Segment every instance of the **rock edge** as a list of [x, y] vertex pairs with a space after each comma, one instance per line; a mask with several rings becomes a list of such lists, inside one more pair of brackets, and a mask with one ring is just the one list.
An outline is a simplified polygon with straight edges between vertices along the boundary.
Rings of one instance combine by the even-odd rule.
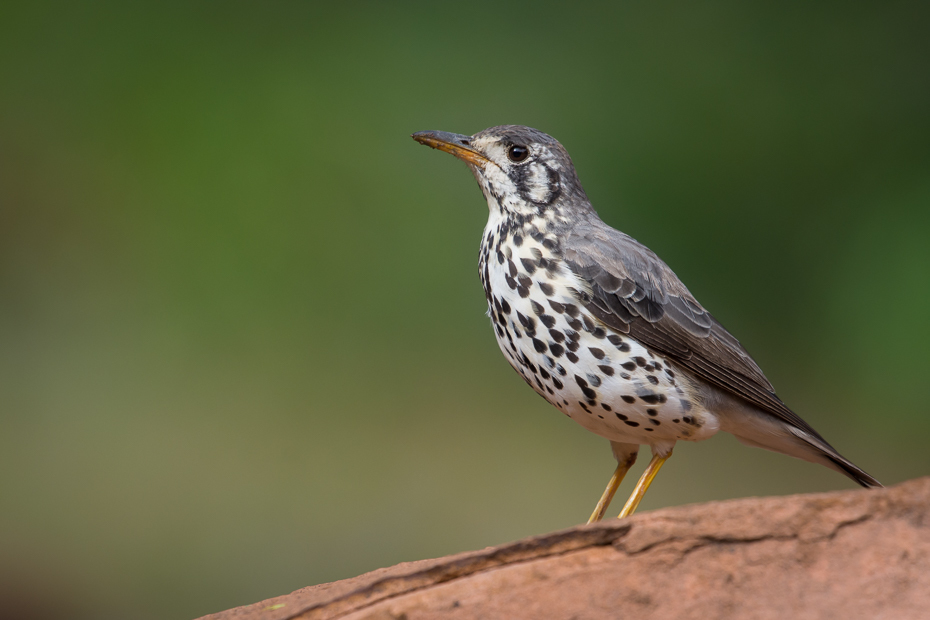
[[304, 588], [287, 595], [203, 617], [212, 620], [321, 620], [336, 619], [401, 620], [503, 618], [709, 618], [745, 617], [762, 618], [927, 618], [930, 610], [930, 476], [885, 489], [733, 500], [672, 508], [577, 527], [481, 550], [397, 565], [341, 581]]

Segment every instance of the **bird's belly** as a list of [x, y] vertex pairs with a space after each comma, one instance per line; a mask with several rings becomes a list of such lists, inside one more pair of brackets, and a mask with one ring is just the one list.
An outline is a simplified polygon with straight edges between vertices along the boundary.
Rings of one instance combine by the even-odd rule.
[[713, 435], [719, 427], [716, 417], [700, 405], [686, 376], [669, 360], [650, 351], [625, 334], [617, 334], [598, 321], [578, 303], [570, 287], [578, 285], [563, 270], [526, 272], [518, 268], [517, 277], [510, 277], [509, 261], [487, 271], [490, 281], [489, 309], [498, 344], [510, 364], [536, 392], [561, 411], [589, 430], [613, 441], [641, 444], [671, 444], [679, 440], [701, 440]]

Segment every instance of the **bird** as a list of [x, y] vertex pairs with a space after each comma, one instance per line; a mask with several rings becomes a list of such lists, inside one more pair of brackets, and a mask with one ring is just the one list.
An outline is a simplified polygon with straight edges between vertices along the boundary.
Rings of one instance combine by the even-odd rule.
[[489, 214], [479, 250], [479, 273], [497, 343], [508, 362], [538, 394], [582, 427], [609, 440], [617, 466], [587, 523], [601, 521], [623, 479], [636, 460], [640, 446], [649, 446], [653, 456], [618, 517], [631, 516], [678, 441], [700, 441], [722, 430], [735, 436], [740, 442], [827, 466], [867, 488], [883, 486], [874, 478], [837, 452], [823, 437], [778, 398], [775, 389], [743, 346], [703, 307], [668, 266], [649, 248], [603, 222], [589, 201], [566, 149], [554, 138], [538, 130], [517, 124], [487, 128], [471, 136], [439, 131], [420, 131], [410, 136], [419, 143], [453, 155], [469, 166], [488, 204]]

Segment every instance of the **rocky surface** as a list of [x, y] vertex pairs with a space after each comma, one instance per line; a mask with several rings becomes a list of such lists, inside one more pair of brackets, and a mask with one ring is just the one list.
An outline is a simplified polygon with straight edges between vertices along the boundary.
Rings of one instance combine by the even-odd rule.
[[302, 619], [402, 620], [504, 618], [608, 619], [623, 618], [844, 618], [930, 618], [930, 476], [887, 489], [737, 500], [666, 509], [571, 529], [469, 553], [396, 565], [346, 580], [305, 588], [291, 594], [205, 617], [213, 620]]

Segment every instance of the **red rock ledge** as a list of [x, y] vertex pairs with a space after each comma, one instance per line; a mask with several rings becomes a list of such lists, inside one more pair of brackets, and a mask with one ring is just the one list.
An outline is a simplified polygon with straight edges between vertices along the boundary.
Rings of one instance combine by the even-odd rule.
[[578, 527], [478, 551], [397, 565], [341, 581], [308, 587], [287, 595], [204, 617], [213, 620], [350, 619], [354, 620], [505, 619], [727, 618], [780, 619], [786, 618], [903, 619], [930, 618], [930, 479], [925, 477], [882, 490], [863, 490], [783, 497], [753, 498], [665, 509]]

